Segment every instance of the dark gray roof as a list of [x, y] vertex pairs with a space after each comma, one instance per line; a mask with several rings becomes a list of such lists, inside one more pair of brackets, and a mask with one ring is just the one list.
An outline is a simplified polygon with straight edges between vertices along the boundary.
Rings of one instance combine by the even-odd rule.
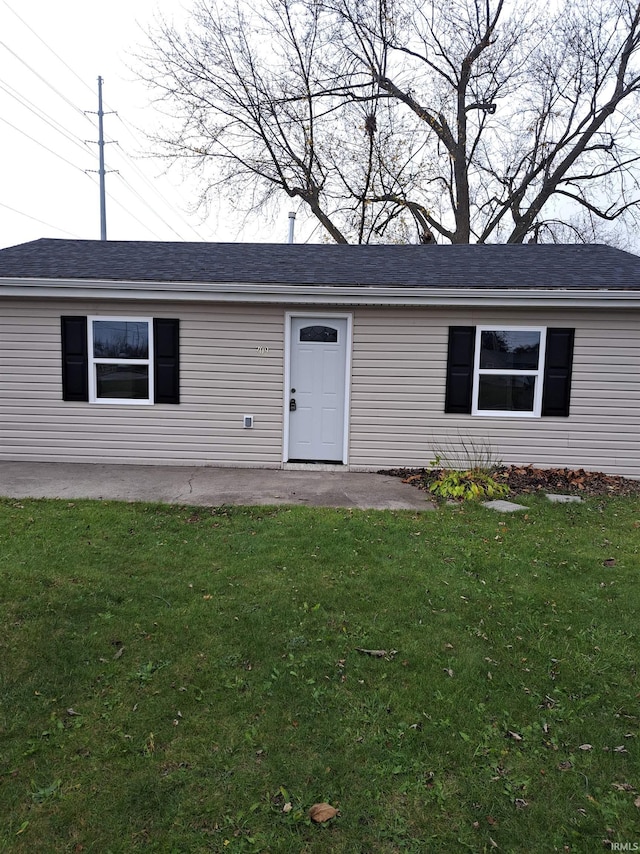
[[319, 285], [442, 287], [518, 288], [595, 288], [640, 289], [640, 257], [608, 246], [600, 245], [395, 245], [326, 245], [104, 241], [42, 239], [0, 250], [0, 278], [133, 281], [190, 283], [229, 282]]

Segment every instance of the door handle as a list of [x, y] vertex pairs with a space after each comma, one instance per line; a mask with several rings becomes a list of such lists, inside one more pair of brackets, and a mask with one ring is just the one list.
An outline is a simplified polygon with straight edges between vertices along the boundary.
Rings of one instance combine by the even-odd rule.
[[289, 407], [290, 411], [292, 412], [296, 411], [296, 402], [295, 398], [291, 398], [290, 400]]

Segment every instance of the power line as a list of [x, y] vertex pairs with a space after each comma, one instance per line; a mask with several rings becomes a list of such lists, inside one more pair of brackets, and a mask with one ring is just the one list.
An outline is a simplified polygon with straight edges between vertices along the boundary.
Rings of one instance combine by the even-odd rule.
[[[93, 92], [92, 87], [51, 47], [9, 4], [6, 0], [1, 0], [4, 4], [12, 13], [56, 58], [78, 81], [90, 91]], [[110, 110], [109, 104], [104, 104], [108, 106]]]
[[129, 216], [133, 219], [140, 225], [152, 234], [159, 240], [162, 242], [163, 238], [151, 229], [147, 224], [143, 222], [137, 217], [116, 198], [112, 196], [109, 198]]
[[87, 153], [86, 145], [77, 138], [73, 136], [55, 119], [42, 110], [36, 105], [4, 81], [0, 80], [0, 88], [31, 112], [38, 118], [43, 121], [68, 140]]
[[[57, 52], [11, 7], [9, 3], [3, 0], [4, 4], [21, 22], [58, 60], [77, 79], [90, 91], [94, 91]], [[125, 149], [121, 148], [122, 153], [130, 162], [134, 170], [163, 203], [175, 214], [175, 209], [162, 193], [151, 183]], [[116, 116], [120, 119], [123, 126], [137, 145], [141, 145], [140, 141], [131, 128], [116, 112]], [[193, 225], [180, 215], [181, 220], [201, 241], [202, 238]], [[11, 52], [45, 83], [45, 79], [12, 51]], [[79, 109], [69, 101], [65, 99], [75, 110]], [[65, 98], [58, 91], [54, 89], [59, 96]], [[168, 226], [176, 235], [177, 233], [172, 227]]]
[[40, 80], [74, 110], [87, 118], [85, 113], [56, 88], [23, 59], [3, 42], [0, 40], [0, 46], [4, 47], [10, 53], [36, 76]]
[[68, 64], [65, 60], [56, 53], [53, 49], [9, 4], [7, 0], [3, 0], [4, 4], [12, 13], [61, 63], [85, 86], [91, 90], [91, 88]]
[[15, 125], [10, 122], [2, 116], [0, 116], [0, 120], [44, 149], [61, 160], [86, 175], [85, 170], [84, 170], [50, 148]]
[[[178, 220], [195, 235], [200, 242], [204, 239], [197, 230], [148, 178], [125, 149], [119, 146], [122, 156], [127, 160], [134, 172]], [[86, 152], [83, 142], [69, 135], [62, 125], [7, 83], [12, 92], [3, 86], [4, 91], [69, 140]], [[94, 91], [77, 73], [36, 31], [6, 0], [2, 0], [3, 4], [64, 67], [89, 90]], [[42, 75], [4, 42], [0, 41], [0, 46], [2, 46], [69, 106], [90, 121], [89, 116], [54, 86]], [[138, 193], [130, 183], [123, 178], [123, 183], [138, 200], [153, 212], [155, 216], [181, 240], [185, 239]], [[2, 119], [8, 125], [69, 165], [80, 168], [7, 120]], [[134, 142], [141, 148], [141, 143], [129, 124], [116, 113], [124, 128]], [[128, 210], [118, 203], [129, 215], [133, 216]], [[141, 221], [134, 217], [142, 226]]]
[[[134, 159], [120, 145], [118, 149], [123, 155], [140, 178], [149, 189], [171, 210], [174, 215], [176, 214], [176, 209], [149, 179], [139, 167]], [[190, 229], [200, 241], [204, 240], [195, 227], [178, 212], [178, 217], [183, 225]], [[164, 222], [155, 209], [151, 208], [156, 215]], [[165, 223], [174, 233], [178, 233], [166, 222]], [[149, 206], [146, 200], [144, 203]]]
[[[32, 136], [0, 115], [0, 120], [44, 149], [67, 164], [71, 166], [90, 178], [85, 170], [68, 160]], [[145, 223], [144, 223], [119, 201], [115, 197], [111, 197], [114, 202], [126, 213], [143, 227], [160, 240], [162, 239], [158, 234]], [[151, 207], [143, 198], [128, 182], [124, 181], [130, 191], [144, 204], [155, 213]], [[185, 240], [161, 216], [156, 213], [156, 216], [175, 234], [182, 240]], [[14, 211], [43, 224], [48, 225], [35, 217], [32, 217], [19, 211]], [[2, 205], [9, 209], [14, 210], [6, 205]]]
[[141, 203], [147, 207], [155, 216], [181, 240], [185, 238], [177, 232], [133, 187], [119, 172], [118, 174], [125, 185], [133, 195], [137, 197]]
[[18, 210], [10, 206], [0, 202], [0, 207], [6, 208], [8, 210], [21, 216], [25, 217], [38, 223], [54, 229], [77, 239], [78, 235], [67, 231], [59, 227]]

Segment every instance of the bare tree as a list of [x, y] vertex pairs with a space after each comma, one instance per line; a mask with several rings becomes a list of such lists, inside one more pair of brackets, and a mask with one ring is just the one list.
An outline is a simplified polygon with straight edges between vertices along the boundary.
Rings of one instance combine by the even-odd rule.
[[417, 0], [266, 0], [255, 10], [242, 0], [233, 7], [214, 0], [198, 0], [184, 29], [160, 20], [140, 58], [144, 77], [165, 109], [164, 129], [154, 136], [157, 153], [178, 160], [190, 159], [202, 176], [202, 202], [225, 192], [237, 206], [255, 213], [287, 196], [299, 199], [335, 242], [513, 242], [593, 238], [599, 223], [632, 218], [639, 213], [637, 107], [640, 88], [640, 3], [629, 0], [569, 0], [549, 11], [546, 0], [447, 0], [426, 4]]

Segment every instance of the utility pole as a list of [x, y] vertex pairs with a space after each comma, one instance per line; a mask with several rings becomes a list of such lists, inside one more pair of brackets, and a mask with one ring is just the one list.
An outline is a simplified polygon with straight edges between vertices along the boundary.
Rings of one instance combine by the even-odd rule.
[[105, 181], [104, 148], [103, 115], [102, 90], [102, 77], [98, 76], [98, 123], [99, 137], [98, 141], [99, 151], [99, 173], [100, 195], [100, 218], [101, 240], [106, 240], [106, 214]]
[[[100, 239], [106, 241], [107, 237], [106, 226], [106, 199], [105, 178], [106, 172], [104, 158], [104, 147], [106, 143], [104, 139], [104, 128], [103, 119], [105, 114], [103, 110], [102, 89], [103, 79], [100, 75], [98, 78], [98, 139], [97, 143], [99, 148], [99, 168], [98, 172], [99, 176], [100, 206]], [[89, 171], [97, 171], [95, 170], [86, 170]]]

